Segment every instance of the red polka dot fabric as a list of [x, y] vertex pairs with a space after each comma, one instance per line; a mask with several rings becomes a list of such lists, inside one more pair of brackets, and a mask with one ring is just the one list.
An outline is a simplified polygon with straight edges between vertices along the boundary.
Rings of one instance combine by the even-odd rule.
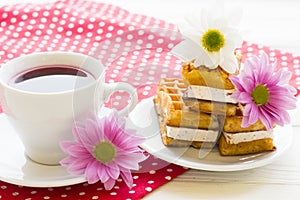
[[[0, 7], [0, 58], [1, 64], [19, 56], [35, 52], [50, 51], [69, 51], [87, 54], [99, 59], [107, 67], [106, 82], [110, 83], [122, 81], [130, 84], [137, 88], [139, 100], [151, 97], [156, 93], [156, 84], [163, 77], [181, 77], [181, 70], [182, 60], [170, 53], [171, 49], [184, 39], [178, 32], [175, 25], [158, 19], [132, 13], [112, 5], [82, 0], [62, 0], [45, 4], [19, 4]], [[0, 199], [38, 200], [45, 199], [139, 199], [188, 170], [180, 166], [168, 163], [151, 156], [145, 162], [141, 163], [142, 172], [133, 172], [134, 185], [130, 190], [120, 178], [111, 191], [105, 191], [101, 183], [90, 185], [86, 183], [61, 187], [45, 188], [38, 188], [19, 186], [0, 181]], [[272, 59], [277, 59], [280, 67], [286, 68], [294, 72], [291, 83], [300, 91], [300, 58], [289, 53], [248, 42], [244, 42], [240, 50], [245, 58], [246, 56], [257, 55], [262, 51], [268, 52]], [[116, 93], [106, 105], [107, 107], [122, 108], [128, 97], [122, 93]]]

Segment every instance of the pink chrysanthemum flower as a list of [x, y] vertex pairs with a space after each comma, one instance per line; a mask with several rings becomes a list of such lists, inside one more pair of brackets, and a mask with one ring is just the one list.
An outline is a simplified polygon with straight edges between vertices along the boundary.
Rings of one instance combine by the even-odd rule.
[[269, 63], [269, 59], [266, 53], [263, 52], [260, 59], [255, 56], [251, 59], [247, 59], [244, 66], [239, 75], [230, 77], [230, 79], [237, 90], [230, 96], [239, 102], [245, 105], [242, 123], [242, 127], [247, 127], [253, 124], [260, 119], [262, 123], [266, 126], [267, 130], [269, 130], [273, 128], [275, 124], [282, 126], [285, 124], [290, 122], [290, 117], [287, 111], [296, 108], [296, 103], [297, 99], [294, 95], [296, 94], [296, 89], [289, 85], [289, 81], [292, 75], [291, 71], [286, 71], [282, 69], [276, 72], [277, 62]]
[[131, 170], [139, 170], [139, 162], [143, 161], [147, 158], [138, 146], [143, 142], [142, 138], [137, 136], [135, 131], [130, 129], [125, 129], [125, 119], [119, 118], [117, 112], [113, 111], [108, 117], [99, 118], [92, 113], [88, 118], [81, 122], [75, 122], [73, 128], [73, 134], [76, 141], [64, 141], [60, 144], [62, 149], [68, 156], [60, 162], [62, 166], [67, 167], [68, 172], [75, 175], [84, 175], [89, 184], [97, 183], [100, 180], [104, 185], [106, 190], [110, 190], [115, 184], [116, 180], [120, 175], [127, 185], [128, 187], [132, 187], [133, 181], [131, 173]]

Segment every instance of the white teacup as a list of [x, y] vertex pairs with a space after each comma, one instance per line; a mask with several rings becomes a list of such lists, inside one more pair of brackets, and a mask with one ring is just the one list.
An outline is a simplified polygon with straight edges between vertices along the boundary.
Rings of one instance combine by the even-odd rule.
[[[71, 128], [74, 120], [78, 120], [89, 112], [98, 112], [105, 101], [107, 101], [112, 93], [119, 90], [129, 92], [131, 99], [129, 103], [119, 114], [124, 116], [130, 112], [135, 106], [137, 102], [137, 96], [136, 89], [127, 83], [120, 83], [109, 84], [105, 83], [105, 69], [101, 62], [89, 56], [77, 53], [63, 52], [42, 52], [23, 56], [12, 60], [3, 65], [0, 69], [0, 99], [2, 106], [4, 112], [15, 129], [24, 145], [26, 154], [34, 161], [42, 164], [51, 165], [56, 165], [66, 156], [59, 146], [59, 142], [73, 139]], [[77, 72], [82, 75], [74, 77]], [[65, 68], [70, 71], [65, 74]], [[59, 70], [58, 67], [63, 67], [63, 70]]]

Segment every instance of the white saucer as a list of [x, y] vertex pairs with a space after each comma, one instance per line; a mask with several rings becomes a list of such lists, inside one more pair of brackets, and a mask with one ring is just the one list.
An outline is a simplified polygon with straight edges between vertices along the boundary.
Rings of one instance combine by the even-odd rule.
[[18, 185], [34, 187], [54, 187], [70, 185], [85, 182], [84, 177], [80, 177], [71, 175], [67, 172], [65, 168], [61, 166], [52, 166], [42, 165], [34, 162], [30, 159], [24, 154], [24, 148], [21, 142], [4, 114], [0, 114], [0, 128], [1, 126], [0, 135], [0, 180], [10, 183]]
[[[292, 143], [293, 134], [293, 130], [291, 126], [279, 127], [278, 125], [274, 130], [274, 143], [276, 147], [276, 151], [239, 156], [221, 156], [217, 148], [216, 147], [209, 152], [201, 152], [194, 148], [188, 148], [168, 147], [164, 146], [161, 140], [160, 132], [157, 117], [152, 98], [142, 100], [129, 115], [128, 120], [128, 126], [137, 129], [139, 134], [143, 136], [147, 140], [140, 146], [151, 154], [165, 161], [186, 167], [195, 169], [211, 171], [234, 171], [250, 169], [260, 167], [268, 164], [274, 161], [287, 150]], [[199, 152], [201, 153], [199, 157]]]

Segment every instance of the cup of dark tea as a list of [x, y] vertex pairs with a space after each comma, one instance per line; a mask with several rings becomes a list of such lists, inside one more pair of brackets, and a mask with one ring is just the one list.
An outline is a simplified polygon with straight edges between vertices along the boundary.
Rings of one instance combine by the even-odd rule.
[[72, 125], [75, 120], [79, 120], [89, 112], [95, 112], [98, 114], [103, 103], [107, 101], [112, 93], [120, 90], [129, 93], [131, 98], [127, 106], [118, 113], [123, 116], [127, 114], [134, 108], [137, 103], [137, 96], [136, 89], [129, 84], [120, 82], [107, 84], [105, 78], [106, 69], [99, 60], [89, 56], [78, 53], [64, 52], [41, 52], [22, 56], [14, 59], [4, 64], [0, 69], [0, 99], [3, 111], [16, 131], [24, 146], [26, 155], [35, 162], [48, 165], [58, 165], [60, 160], [66, 156], [59, 146], [60, 141], [73, 139], [72, 130]]

